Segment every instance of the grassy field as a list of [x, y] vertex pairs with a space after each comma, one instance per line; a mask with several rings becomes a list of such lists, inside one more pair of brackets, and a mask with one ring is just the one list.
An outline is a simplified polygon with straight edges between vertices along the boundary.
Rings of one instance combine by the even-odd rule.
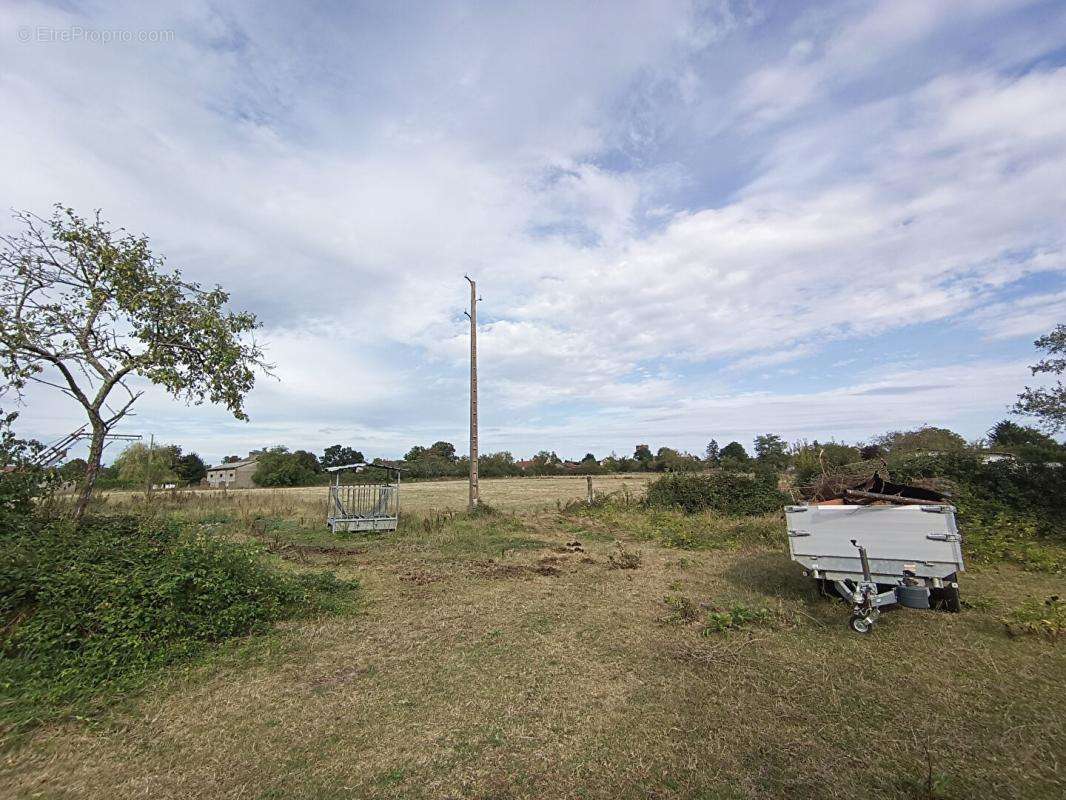
[[[210, 510], [231, 510], [237, 513], [282, 513], [289, 517], [306, 517], [309, 524], [316, 518], [324, 519], [328, 489], [324, 486], [272, 489], [202, 490], [181, 493], [174, 509], [194, 513]], [[554, 507], [558, 504], [587, 497], [586, 477], [576, 476], [481, 479], [480, 496], [485, 503], [502, 510], [529, 510]], [[417, 513], [465, 509], [468, 502], [468, 483], [462, 480], [412, 482], [402, 485], [402, 510]], [[641, 494], [649, 478], [649, 473], [593, 476], [594, 491], [602, 493], [629, 492]], [[107, 506], [115, 510], [143, 505], [143, 492], [113, 491], [104, 495]], [[161, 502], [166, 503], [167, 493], [162, 493]]]
[[[561, 507], [584, 494], [584, 479], [485, 480], [483, 496], [500, 511], [475, 517], [454, 511], [465, 502], [465, 484], [419, 484], [404, 488], [408, 515], [396, 535], [331, 540], [322, 529], [319, 491], [200, 493], [168, 500], [158, 509], [221, 535], [260, 540], [288, 569], [330, 569], [363, 582], [363, 602], [358, 613], [287, 624], [272, 634], [225, 646], [213, 659], [170, 671], [136, 697], [118, 698], [90, 718], [49, 725], [3, 755], [0, 792], [5, 797], [189, 798], [816, 798], [855, 793], [886, 798], [1059, 798], [1066, 795], [1066, 654], [1059, 639], [1008, 636], [1000, 618], [1024, 601], [1064, 592], [1064, 578], [1000, 565], [963, 576], [964, 613], [890, 611], [868, 638], [846, 631], [847, 607], [821, 599], [783, 552], [783, 521], [776, 516], [737, 520], [649, 511], [627, 503], [591, 509]], [[138, 503], [134, 497], [111, 496], [108, 506]]]

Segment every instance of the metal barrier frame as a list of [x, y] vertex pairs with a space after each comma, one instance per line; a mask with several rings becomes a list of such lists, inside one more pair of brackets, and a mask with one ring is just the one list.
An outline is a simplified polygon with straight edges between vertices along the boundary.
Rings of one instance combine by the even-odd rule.
[[[326, 523], [333, 533], [342, 532], [393, 531], [397, 529], [400, 512], [400, 498], [401, 468], [377, 464], [357, 463], [327, 468], [328, 472], [334, 473], [334, 479], [329, 488], [329, 495], [327, 500]], [[392, 479], [390, 483], [376, 484], [340, 484], [341, 473], [347, 471], [361, 472], [370, 468], [384, 470]]]

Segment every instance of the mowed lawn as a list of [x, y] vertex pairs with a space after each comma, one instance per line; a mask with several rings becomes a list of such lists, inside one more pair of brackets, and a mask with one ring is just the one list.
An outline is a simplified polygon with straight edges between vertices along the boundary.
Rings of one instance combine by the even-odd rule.
[[[624, 508], [556, 510], [555, 504], [584, 494], [584, 481], [519, 480], [484, 483], [485, 498], [504, 511], [480, 517], [422, 512], [410, 515], [396, 535], [325, 542], [320, 527], [301, 528], [298, 503], [290, 499], [273, 506], [297, 514], [291, 524], [242, 528], [241, 512], [192, 507], [174, 512], [220, 533], [272, 540], [287, 569], [330, 569], [363, 582], [359, 612], [286, 625], [272, 634], [228, 645], [210, 662], [170, 671], [137, 697], [120, 699], [90, 720], [49, 725], [5, 753], [0, 786], [4, 797], [183, 798], [823, 798], [831, 796], [902, 798], [1060, 798], [1066, 795], [1066, 656], [1061, 641], [1008, 637], [999, 618], [1024, 600], [1064, 592], [1064, 578], [1001, 566], [968, 572], [963, 579], [964, 613], [891, 611], [868, 638], [846, 630], [847, 607], [821, 599], [783, 552], [784, 525], [775, 515], [739, 521]], [[463, 503], [466, 484], [417, 484], [404, 489], [407, 509], [426, 491]], [[741, 609], [739, 628], [710, 625]], [[698, 549], [666, 547], [681, 534]]]

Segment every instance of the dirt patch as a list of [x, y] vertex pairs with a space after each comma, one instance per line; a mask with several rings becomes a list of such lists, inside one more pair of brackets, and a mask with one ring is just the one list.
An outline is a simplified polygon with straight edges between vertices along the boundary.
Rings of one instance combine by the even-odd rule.
[[581, 542], [576, 540], [565, 543], [565, 545], [555, 548], [554, 552], [561, 553], [568, 553], [585, 552]]
[[363, 547], [348, 548], [328, 545], [299, 545], [295, 544], [289, 546], [306, 554], [323, 555], [329, 555], [347, 557], [364, 554], [367, 552], [367, 548]]
[[[280, 557], [291, 560], [305, 560], [310, 556], [328, 556], [341, 559], [350, 558], [367, 553], [367, 547], [347, 547], [324, 544], [303, 544], [275, 539], [267, 544], [267, 551]], [[266, 537], [256, 537], [262, 539]]]
[[416, 585], [427, 585], [445, 580], [445, 576], [419, 569], [415, 569], [399, 574], [399, 581]]
[[545, 564], [543, 560], [533, 565], [507, 564], [501, 564], [492, 560], [474, 562], [473, 571], [480, 577], [492, 579], [516, 579], [529, 578], [537, 575], [553, 577], [561, 574], [561, 570], [551, 562]]

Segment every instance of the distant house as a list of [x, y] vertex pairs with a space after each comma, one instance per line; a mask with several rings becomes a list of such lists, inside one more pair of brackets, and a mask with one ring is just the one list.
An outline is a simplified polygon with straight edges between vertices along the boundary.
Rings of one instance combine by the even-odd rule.
[[1017, 462], [1017, 457], [1010, 453], [995, 451], [986, 451], [977, 455], [983, 464], [993, 463], [1003, 461]]
[[[1016, 456], [1010, 453], [1001, 451], [992, 451], [979, 451], [972, 453], [982, 464], [986, 464], [1004, 461], [1017, 462]], [[914, 455], [930, 457], [936, 457], [952, 455], [962, 451], [931, 450], [917, 453]]]
[[239, 461], [221, 464], [208, 469], [206, 479], [208, 485], [212, 488], [254, 488], [256, 484], [252, 481], [252, 477], [257, 467], [258, 456], [250, 456], [249, 458]]

